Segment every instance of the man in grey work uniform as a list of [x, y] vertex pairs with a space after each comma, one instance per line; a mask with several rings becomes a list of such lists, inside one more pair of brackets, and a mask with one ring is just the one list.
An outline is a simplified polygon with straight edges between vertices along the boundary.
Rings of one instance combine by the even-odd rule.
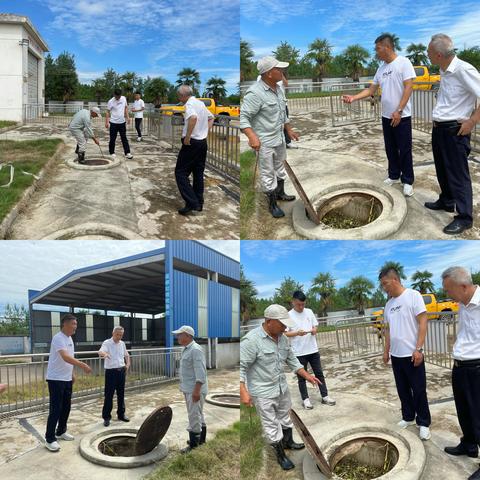
[[276, 84], [284, 78], [282, 69], [288, 67], [289, 63], [277, 61], [273, 56], [268, 56], [258, 60], [257, 67], [262, 78], [250, 87], [245, 94], [240, 115], [240, 127], [242, 131], [248, 138], [250, 147], [258, 152], [261, 188], [268, 198], [269, 202], [269, 211], [275, 219], [285, 216], [282, 210], [277, 204], [277, 200], [288, 201], [293, 201], [295, 196], [286, 194], [284, 190], [284, 182], [287, 175], [284, 165], [286, 158], [286, 146], [284, 134], [284, 128], [291, 139], [299, 140], [298, 134], [292, 130], [289, 119], [286, 114], [286, 99], [284, 91]]
[[264, 312], [264, 323], [244, 336], [241, 341], [240, 366], [240, 391], [241, 403], [248, 406], [255, 406], [262, 424], [264, 435], [275, 451], [278, 463], [285, 470], [291, 470], [295, 465], [286, 455], [284, 449], [303, 449], [305, 444], [293, 442], [292, 430], [293, 424], [289, 415], [291, 400], [284, 370], [284, 362], [298, 375], [304, 378], [314, 385], [320, 385], [320, 380], [310, 374], [304, 369], [291, 349], [288, 339], [283, 334], [287, 327], [292, 328], [296, 325], [290, 318], [287, 309], [281, 305], [273, 304], [266, 308]]
[[189, 446], [181, 451], [181, 453], [186, 453], [204, 443], [206, 440], [207, 429], [203, 413], [203, 407], [208, 388], [205, 356], [201, 347], [193, 339], [195, 333], [193, 328], [189, 326], [183, 326], [171, 333], [176, 335], [179, 344], [184, 347], [181, 355], [180, 364], [180, 390], [183, 392], [186, 402], [189, 424], [187, 430], [189, 433]]
[[77, 112], [73, 117], [69, 125], [69, 129], [72, 135], [75, 139], [77, 143], [75, 152], [78, 156], [78, 161], [81, 165], [85, 163], [85, 157], [86, 143], [88, 138], [92, 138], [95, 143], [99, 146], [99, 141], [94, 134], [91, 122], [91, 118], [101, 117], [100, 109], [97, 107], [91, 107], [89, 111], [84, 109]]

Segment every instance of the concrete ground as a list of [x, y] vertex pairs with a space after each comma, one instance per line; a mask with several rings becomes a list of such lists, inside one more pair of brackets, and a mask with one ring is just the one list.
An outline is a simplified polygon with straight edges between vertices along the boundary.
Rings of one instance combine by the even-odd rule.
[[[101, 418], [103, 398], [89, 401], [73, 404], [67, 431], [75, 436], [75, 440], [70, 442], [60, 441], [62, 449], [58, 452], [50, 452], [43, 446], [46, 421], [49, 412], [27, 414], [12, 418], [0, 420], [0, 478], [11, 480], [48, 480], [55, 478], [82, 480], [103, 480], [112, 476], [119, 480], [134, 480], [142, 478], [156, 466], [141, 467], [128, 470], [108, 468], [91, 463], [80, 456], [79, 449], [80, 440], [87, 433], [106, 429]], [[178, 380], [149, 389], [126, 393], [126, 413], [132, 421], [127, 424], [113, 420], [111, 426], [125, 425], [139, 427], [145, 419], [157, 406], [169, 405], [173, 411], [172, 423], [162, 443], [166, 444], [169, 449], [168, 459], [179, 454], [179, 450], [185, 447], [188, 438], [186, 409], [184, 399], [178, 388]], [[208, 428], [207, 439], [213, 437], [216, 431], [230, 426], [239, 419], [239, 409], [220, 407], [205, 403], [204, 412]], [[209, 392], [238, 392], [238, 369], [226, 369], [208, 371]], [[115, 415], [116, 402], [114, 400], [114, 411]]]
[[[330, 185], [342, 181], [346, 183], [350, 180], [361, 181], [383, 185], [383, 181], [387, 176], [387, 162], [380, 123], [376, 122], [359, 123], [354, 125], [332, 127], [329, 108], [323, 108], [318, 111], [291, 115], [291, 125], [300, 135], [301, 139], [297, 144], [299, 149], [288, 149], [288, 160], [309, 199]], [[414, 196], [407, 198], [408, 214], [402, 226], [388, 239], [453, 239], [450, 235], [445, 235], [442, 230], [453, 218], [453, 214], [430, 211], [423, 207], [424, 202], [437, 200], [439, 191], [431, 149], [430, 135], [413, 129], [413, 153], [415, 177]], [[256, 212], [249, 221], [249, 238], [288, 239], [303, 239], [293, 228], [292, 216], [293, 202], [281, 202], [280, 206], [286, 213], [286, 217], [274, 220], [268, 212], [264, 194], [258, 193]], [[480, 239], [480, 155], [471, 153], [469, 165], [472, 179], [474, 199], [474, 227], [458, 237], [453, 238], [470, 239]], [[286, 186], [287, 193], [296, 193], [292, 183], [287, 179]], [[248, 149], [245, 136], [242, 135], [242, 151]], [[402, 189], [401, 184], [386, 188]]]
[[[396, 424], [401, 418], [400, 405], [390, 365], [384, 366], [381, 356], [377, 356], [339, 364], [335, 343], [330, 342], [333, 336], [329, 335], [320, 340], [320, 352], [329, 393], [337, 402], [336, 406], [323, 405], [318, 390], [309, 384], [309, 395], [314, 407], [313, 411], [303, 409], [296, 379], [293, 374], [287, 374], [292, 401], [292, 406], [310, 431], [319, 446], [328, 441], [339, 431], [347, 430], [359, 424], [371, 423], [383, 425], [393, 430], [397, 429]], [[450, 381], [451, 372], [447, 369], [427, 364], [427, 390], [432, 418], [431, 432], [433, 438], [423, 443], [426, 451], [427, 462], [422, 476], [422, 480], [466, 480], [479, 466], [479, 460], [466, 457], [450, 457], [442, 451], [446, 445], [456, 445], [461, 434], [458, 424]], [[267, 471], [276, 478], [285, 479], [313, 480], [313, 476], [304, 476], [302, 470], [303, 457], [310, 454], [304, 450], [288, 453], [296, 465], [295, 469], [289, 472], [282, 472], [278, 466], [272, 453], [267, 448], [267, 463], [261, 478], [274, 478], [265, 476]], [[419, 435], [416, 426], [407, 427], [412, 433]], [[299, 433], [295, 433], [295, 440], [300, 441]]]
[[[60, 231], [87, 224], [98, 225], [99, 234], [77, 234], [74, 238], [110, 239], [108, 225], [139, 238], [172, 238], [239, 239], [239, 202], [225, 193], [225, 189], [238, 195], [238, 188], [208, 168], [205, 173], [205, 203], [203, 212], [193, 216], [183, 217], [177, 213], [177, 209], [183, 207], [184, 203], [177, 189], [174, 174], [176, 156], [167, 143], [158, 141], [146, 135], [143, 142], [137, 142], [131, 126], [127, 134], [134, 159], [128, 160], [124, 157], [120, 139], [117, 139], [116, 152], [122, 163], [117, 167], [105, 170], [77, 170], [66, 165], [65, 160], [74, 157], [75, 142], [64, 126], [36, 125], [22, 126], [1, 135], [1, 139], [20, 140], [50, 137], [61, 138], [67, 145], [65, 152], [42, 187], [35, 192], [28, 206], [16, 219], [8, 233], [9, 239], [40, 239]], [[97, 128], [104, 156], [108, 154], [108, 131]], [[100, 156], [100, 149], [90, 140], [87, 144], [86, 156]]]

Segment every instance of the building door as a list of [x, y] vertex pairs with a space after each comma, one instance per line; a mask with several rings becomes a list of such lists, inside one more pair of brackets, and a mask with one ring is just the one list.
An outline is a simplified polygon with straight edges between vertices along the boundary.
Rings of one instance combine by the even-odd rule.
[[28, 104], [38, 104], [38, 59], [33, 54], [29, 52], [28, 55]]

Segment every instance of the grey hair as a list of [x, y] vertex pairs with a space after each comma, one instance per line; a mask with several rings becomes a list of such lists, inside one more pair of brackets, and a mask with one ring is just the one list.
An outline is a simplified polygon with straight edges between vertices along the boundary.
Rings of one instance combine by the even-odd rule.
[[177, 90], [177, 91], [180, 95], [191, 96], [193, 95], [193, 90], [191, 86], [183, 84], [182, 86], [181, 84]]
[[443, 281], [444, 279], [449, 278], [455, 283], [461, 285], [472, 285], [473, 283], [471, 275], [469, 271], [462, 267], [458, 266], [450, 267], [443, 272], [441, 276]]
[[440, 33], [432, 36], [430, 42], [433, 48], [436, 52], [440, 54], [444, 57], [450, 57], [455, 55], [455, 51], [453, 41], [449, 36], [445, 34]]
[[118, 325], [114, 327], [112, 331], [113, 334], [116, 331], [124, 331], [124, 328], [122, 326]]

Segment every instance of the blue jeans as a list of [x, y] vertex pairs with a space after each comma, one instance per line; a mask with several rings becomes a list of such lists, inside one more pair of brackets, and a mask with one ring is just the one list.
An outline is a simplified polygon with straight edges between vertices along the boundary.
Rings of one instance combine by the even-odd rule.
[[71, 408], [72, 386], [72, 381], [47, 380], [48, 384], [50, 400], [49, 409], [49, 413], [45, 438], [48, 443], [52, 443], [56, 440], [56, 436], [60, 436], [67, 431], [67, 423]]

